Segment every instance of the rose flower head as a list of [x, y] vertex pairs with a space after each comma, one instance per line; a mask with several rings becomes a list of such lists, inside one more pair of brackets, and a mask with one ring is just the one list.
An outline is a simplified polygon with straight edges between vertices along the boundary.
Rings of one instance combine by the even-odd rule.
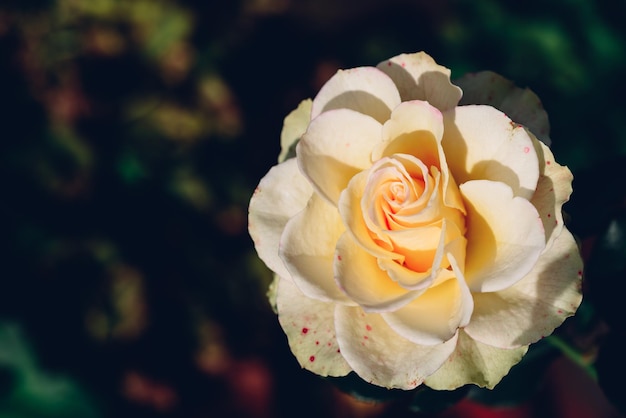
[[249, 230], [260, 258], [276, 275], [269, 294], [292, 351], [302, 367], [323, 376], [343, 376], [352, 371], [371, 384], [389, 388], [412, 389], [423, 383], [434, 389], [450, 390], [471, 383], [492, 389], [524, 355], [530, 345], [550, 333], [577, 310], [581, 300], [582, 263], [575, 240], [564, 225], [561, 208], [571, 194], [572, 175], [568, 168], [558, 164], [547, 145], [547, 118], [536, 96], [489, 72], [468, 75], [458, 82], [466, 92], [450, 82], [450, 71], [423, 52], [399, 55], [374, 66], [339, 70], [312, 100], [306, 100], [284, 120], [280, 161], [263, 177], [250, 202]]

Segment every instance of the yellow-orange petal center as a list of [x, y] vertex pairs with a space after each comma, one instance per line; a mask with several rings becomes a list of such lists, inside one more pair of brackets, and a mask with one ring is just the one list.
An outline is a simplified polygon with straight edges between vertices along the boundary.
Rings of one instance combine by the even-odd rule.
[[[367, 226], [370, 237], [378, 246], [401, 256], [396, 259], [402, 266], [416, 272], [425, 272], [433, 268], [447, 268], [448, 266], [433, 266], [434, 261], [441, 258], [442, 247], [463, 234], [465, 229], [463, 214], [458, 209], [446, 207], [443, 200], [441, 172], [438, 167], [432, 166], [428, 167], [423, 161], [415, 156], [406, 154], [394, 154], [377, 160], [370, 168], [360, 203], [364, 221]], [[444, 220], [449, 224], [446, 232], [442, 229]]]

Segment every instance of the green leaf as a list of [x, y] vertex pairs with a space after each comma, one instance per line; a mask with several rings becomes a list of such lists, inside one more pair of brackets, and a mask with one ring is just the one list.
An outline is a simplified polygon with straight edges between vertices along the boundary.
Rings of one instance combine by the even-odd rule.
[[66, 376], [47, 373], [38, 366], [35, 359], [35, 355], [24, 336], [19, 326], [8, 322], [0, 321], [0, 417], [7, 418], [96, 418], [101, 416], [87, 393], [77, 382]]

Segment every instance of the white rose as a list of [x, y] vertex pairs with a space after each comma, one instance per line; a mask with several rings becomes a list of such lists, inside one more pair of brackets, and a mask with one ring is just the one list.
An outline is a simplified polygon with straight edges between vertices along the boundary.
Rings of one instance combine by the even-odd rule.
[[[434, 62], [426, 53], [403, 54], [374, 66], [338, 71], [323, 87], [313, 101], [305, 101], [286, 120], [283, 132], [281, 161], [261, 181], [249, 204], [249, 230], [260, 258], [275, 272], [275, 307], [293, 353], [304, 368], [324, 376], [344, 376], [352, 370], [369, 383], [390, 388], [412, 389], [423, 383], [435, 389], [453, 389], [469, 383], [492, 388], [526, 352], [530, 344], [549, 334], [576, 310], [581, 301], [580, 286], [582, 264], [575, 241], [563, 224], [560, 206], [570, 198], [572, 177], [569, 169], [556, 163], [550, 149], [529, 131], [493, 107], [485, 105], [457, 106], [463, 92], [449, 81], [450, 71]], [[501, 107], [512, 106], [523, 117], [527, 97]], [[284, 159], [299, 137], [295, 158]]]

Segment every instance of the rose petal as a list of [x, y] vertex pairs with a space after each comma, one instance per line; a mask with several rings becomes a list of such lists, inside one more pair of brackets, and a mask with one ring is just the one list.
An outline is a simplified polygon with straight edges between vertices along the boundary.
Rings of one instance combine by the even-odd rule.
[[311, 118], [315, 118], [324, 112], [335, 109], [350, 109], [369, 116], [382, 123], [388, 119], [391, 112], [401, 101], [397, 88], [389, 77], [379, 70], [373, 67], [360, 67], [352, 69], [339, 70], [320, 90], [313, 102]]
[[367, 172], [367, 181], [359, 200], [364, 221], [372, 235], [377, 239], [384, 242], [385, 247], [392, 246], [392, 233], [402, 234], [405, 229], [414, 229], [414, 227], [431, 223], [440, 219], [440, 206], [436, 202], [438, 195], [439, 175], [435, 172], [435, 179], [430, 175], [425, 165], [413, 156], [397, 154], [390, 157], [385, 157], [375, 162]]
[[531, 272], [519, 282], [507, 289], [493, 293], [475, 294], [475, 310], [471, 321], [465, 331], [473, 338], [486, 344], [503, 348], [513, 348], [532, 343], [550, 334], [569, 316], [573, 315], [581, 302], [582, 296], [580, 291], [582, 271], [582, 263], [576, 242], [568, 229], [564, 229], [553, 244], [551, 250], [541, 256]]
[[[450, 265], [449, 261], [445, 254], [450, 252], [463, 262], [465, 258], [465, 239], [461, 234], [455, 224], [444, 220], [441, 225], [437, 243], [433, 242], [433, 248], [429, 251], [410, 251], [406, 249], [396, 249], [396, 253], [404, 255], [402, 263], [389, 259], [382, 258], [378, 260], [379, 267], [386, 271], [388, 275], [406, 289], [411, 290], [421, 290], [425, 285], [438, 284], [455, 275], [442, 275]], [[407, 233], [412, 232], [407, 229]]]
[[[277, 304], [277, 296], [278, 284], [281, 278], [277, 274], [273, 274], [273, 279], [269, 286], [266, 294], [271, 307], [274, 313], [278, 315]], [[287, 278], [286, 278], [283, 280], [292, 280]]]
[[463, 96], [459, 103], [460, 105], [477, 104], [490, 105], [502, 111], [515, 122], [525, 126], [545, 143], [548, 147], [551, 142], [549, 137], [550, 127], [547, 113], [544, 109], [538, 96], [528, 88], [524, 89], [515, 86], [512, 82], [498, 74], [490, 71], [484, 71], [475, 73], [469, 73], [454, 81], [463, 91]]
[[413, 343], [401, 337], [389, 327], [379, 314], [367, 314], [358, 307], [350, 307], [337, 305], [335, 314], [337, 337], [341, 352], [348, 363], [361, 378], [370, 383], [389, 388], [412, 389], [421, 384], [424, 379], [438, 369], [453, 351], [456, 344], [456, 336], [442, 344], [431, 346], [421, 346]]
[[[350, 181], [347, 188], [341, 193], [338, 205], [340, 215], [348, 231], [359, 244], [370, 254], [379, 258], [386, 258], [398, 260], [400, 262], [404, 262], [404, 257], [398, 254], [393, 254], [390, 240], [375, 242], [370, 233], [370, 231], [366, 223], [362, 212], [361, 201], [367, 182], [369, 173], [366, 170], [354, 176]], [[379, 238], [384, 240], [384, 237]]]
[[485, 180], [476, 180], [462, 184], [459, 189], [464, 198], [467, 211], [467, 248], [465, 274], [470, 290], [477, 292], [489, 292], [501, 290], [520, 280], [532, 269], [545, 246], [545, 236], [542, 224], [536, 209], [528, 200], [513, 195], [512, 191], [506, 184]]
[[438, 268], [440, 264], [434, 264], [434, 260], [439, 259], [439, 263], [441, 262], [443, 247], [446, 240], [446, 231], [444, 223], [441, 221], [428, 226], [424, 226], [413, 229], [407, 229], [388, 232], [394, 246], [394, 252], [401, 254], [405, 256], [403, 265], [417, 272], [424, 272], [432, 268]]
[[280, 237], [289, 219], [304, 208], [313, 191], [307, 179], [301, 175], [295, 159], [290, 159], [272, 168], [260, 182], [251, 199], [249, 207], [249, 231], [260, 259], [273, 271], [282, 277], [290, 276], [279, 256], [279, 245]]
[[539, 175], [539, 165], [532, 139], [523, 127], [514, 123], [503, 113], [489, 106], [463, 106], [444, 113], [444, 123], [445, 129], [442, 144], [451, 173], [458, 184], [471, 180], [483, 179], [504, 182], [512, 188], [515, 195], [530, 199], [535, 191]]
[[344, 231], [344, 228], [336, 208], [332, 206], [316, 194], [313, 194], [305, 209], [290, 219], [286, 225], [280, 241], [280, 256], [295, 283], [302, 292], [309, 297], [319, 300], [353, 304], [338, 287], [334, 280], [333, 267], [333, 261], [336, 243]]
[[453, 337], [456, 333], [458, 328], [466, 325], [469, 321], [473, 308], [472, 296], [461, 271], [450, 253], [448, 256], [451, 262], [456, 278], [451, 279], [430, 288], [410, 303], [395, 311], [381, 314], [383, 318], [391, 328], [403, 337], [417, 344], [432, 345], [443, 343]]
[[402, 101], [419, 100], [427, 101], [432, 105], [441, 110], [445, 110], [455, 107], [462, 95], [461, 89], [450, 82], [450, 70], [438, 64], [427, 54], [423, 52], [409, 54], [402, 54], [380, 63], [377, 67], [391, 77], [399, 90]]
[[[369, 254], [358, 245], [350, 234], [344, 232], [337, 245], [335, 264], [335, 276], [338, 284], [349, 297], [368, 312], [380, 312], [398, 309], [418, 296], [422, 290], [408, 291], [394, 281], [378, 266], [377, 259]], [[431, 282], [423, 284], [424, 288]]]
[[355, 174], [371, 166], [371, 152], [374, 146], [381, 141], [381, 125], [370, 117], [348, 109], [340, 109], [326, 112], [313, 120], [297, 146], [297, 157], [299, 165], [303, 173], [314, 185], [317, 191], [331, 202], [336, 204], [342, 191]]
[[277, 305], [280, 323], [287, 337], [291, 350], [302, 367], [322, 376], [343, 376], [349, 373], [351, 369], [340, 352], [335, 333], [334, 316], [335, 304], [312, 299], [302, 294], [296, 286], [288, 280], [279, 279], [277, 293]]
[[569, 200], [572, 190], [572, 182], [573, 178], [572, 174], [568, 168], [557, 163], [554, 158], [553, 154], [547, 146], [535, 138], [534, 142], [540, 162], [540, 175], [537, 188], [531, 200], [541, 217], [544, 226], [546, 238], [546, 251], [551, 247], [553, 242], [560, 234], [563, 228], [564, 224], [562, 213], [562, 205]]
[[409, 146], [412, 152], [386, 150], [374, 155], [374, 159], [378, 159], [383, 156], [401, 152], [413, 155], [422, 160], [427, 166], [434, 165], [439, 166], [439, 152], [438, 145], [441, 141], [444, 132], [443, 117], [440, 111], [425, 101], [414, 100], [402, 103], [394, 109], [389, 120], [384, 123], [382, 134], [385, 142], [380, 145], [381, 151], [395, 141], [400, 141], [401, 149]]
[[311, 118], [312, 99], [307, 99], [302, 101], [301, 101], [297, 108], [290, 113], [284, 120], [283, 127], [281, 133], [281, 152], [278, 159], [279, 162], [284, 162], [287, 158], [291, 158], [295, 156], [295, 146], [306, 130]]
[[509, 350], [492, 347], [474, 340], [461, 329], [458, 336], [458, 343], [454, 352], [443, 365], [443, 366], [425, 380], [426, 385], [436, 390], [452, 390], [467, 384], [473, 384], [491, 389], [509, 372], [510, 368], [519, 362], [529, 347], [525, 346]]
[[[442, 244], [435, 254], [427, 254], [429, 259], [434, 267], [430, 267], [423, 271], [416, 271], [411, 269], [405, 265], [390, 259], [378, 259], [378, 267], [384, 271], [388, 276], [392, 280], [407, 290], [422, 290], [426, 287], [430, 286], [438, 276], [439, 272], [439, 268], [443, 259], [443, 246]], [[443, 244], [443, 239], [440, 243]]]
[[383, 141], [374, 148], [372, 155], [374, 161], [396, 154], [407, 154], [415, 157], [428, 167], [436, 167], [443, 177], [444, 202], [447, 206], [464, 211], [454, 179], [450, 176], [446, 159], [441, 143], [443, 135], [443, 116], [436, 108], [425, 102], [419, 101], [404, 102], [393, 111], [390, 120], [384, 124], [382, 133]]

